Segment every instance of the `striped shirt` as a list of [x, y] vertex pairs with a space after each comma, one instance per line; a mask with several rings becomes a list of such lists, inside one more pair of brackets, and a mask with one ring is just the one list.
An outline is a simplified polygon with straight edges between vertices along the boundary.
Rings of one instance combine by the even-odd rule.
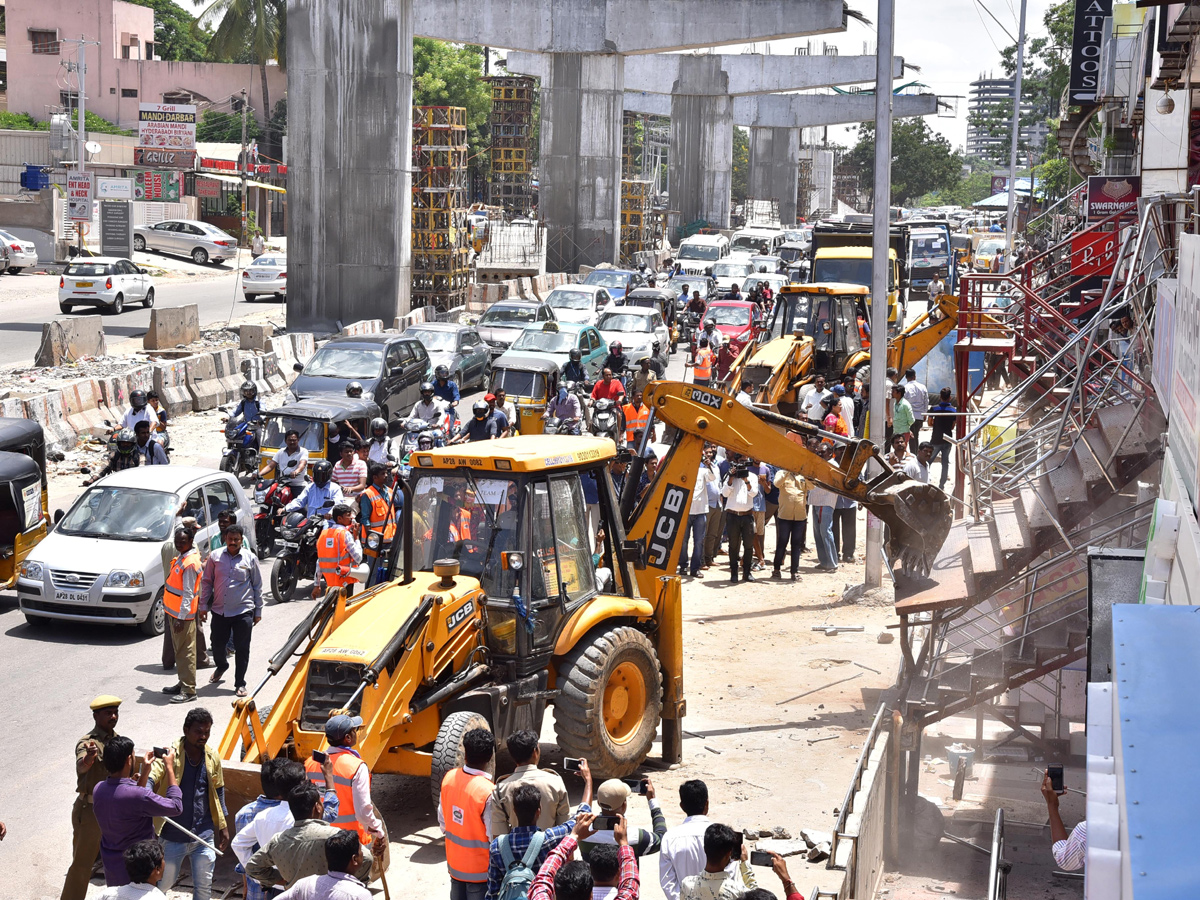
[[1087, 824], [1086, 820], [1076, 825], [1066, 840], [1055, 842], [1052, 847], [1052, 853], [1057, 866], [1066, 871], [1072, 871], [1082, 869], [1085, 863], [1087, 847]]
[[345, 495], [349, 496], [349, 491], [361, 482], [365, 482], [367, 474], [367, 464], [355, 455], [349, 467], [344, 466], [340, 461], [332, 466], [332, 478], [339, 486]]
[[[576, 837], [572, 834], [566, 836], [550, 855], [539, 871], [529, 890], [528, 896], [529, 900], [554, 900], [554, 879], [560, 867], [572, 858], [577, 845]], [[617, 900], [638, 900], [640, 883], [637, 863], [633, 850], [627, 844], [619, 846], [618, 853], [619, 865], [618, 886], [616, 896]]]

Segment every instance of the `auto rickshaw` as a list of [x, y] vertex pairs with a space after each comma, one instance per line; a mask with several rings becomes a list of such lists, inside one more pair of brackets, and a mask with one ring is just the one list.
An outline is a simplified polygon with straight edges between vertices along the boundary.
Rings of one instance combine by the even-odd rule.
[[549, 401], [557, 392], [560, 372], [558, 364], [553, 360], [523, 355], [510, 351], [497, 358], [493, 364], [490, 391], [504, 390], [517, 411], [517, 429], [521, 435], [543, 434], [544, 430], [542, 417]]
[[262, 411], [264, 426], [261, 440], [260, 463], [260, 475], [266, 475], [277, 451], [284, 448], [286, 432], [295, 428], [299, 433], [301, 447], [309, 451], [309, 468], [321, 458], [337, 461], [340, 455], [336, 442], [331, 443], [330, 438], [341, 433], [365, 442], [370, 439], [370, 423], [373, 418], [382, 417], [380, 407], [372, 401], [330, 394], [315, 396], [274, 409]]
[[42, 427], [34, 421], [14, 418], [1, 418], [0, 423], [0, 589], [13, 588], [21, 564], [31, 551], [46, 535], [48, 528], [48, 485], [46, 473], [45, 439]]

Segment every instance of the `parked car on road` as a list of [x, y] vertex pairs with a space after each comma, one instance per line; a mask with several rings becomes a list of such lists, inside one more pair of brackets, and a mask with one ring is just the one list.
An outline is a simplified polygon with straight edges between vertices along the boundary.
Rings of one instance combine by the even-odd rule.
[[476, 329], [488, 345], [490, 354], [494, 358], [505, 351], [526, 326], [557, 320], [557, 316], [553, 308], [547, 304], [536, 301], [506, 300], [495, 303], [486, 310], [476, 324]]
[[134, 250], [140, 252], [149, 250], [190, 257], [196, 264], [203, 265], [212, 262], [219, 263], [236, 255], [237, 239], [211, 224], [197, 220], [165, 220], [150, 226], [139, 226], [134, 228]]
[[289, 391], [297, 401], [324, 395], [334, 395], [345, 400], [347, 386], [356, 380], [363, 386], [363, 399], [375, 401], [386, 420], [406, 416], [418, 400], [420, 383], [430, 377], [430, 356], [420, 341], [406, 335], [385, 334], [334, 337], [320, 348], [300, 370]]
[[487, 345], [475, 329], [469, 326], [449, 323], [424, 323], [410, 326], [403, 332], [403, 336], [418, 340], [427, 351], [431, 367], [445, 365], [451, 373], [451, 380], [455, 381], [462, 391], [475, 384], [484, 389], [490, 377], [490, 356]]
[[218, 516], [229, 509], [244, 528], [248, 547], [256, 553], [253, 508], [234, 476], [207, 468], [170, 465], [132, 468], [106, 477], [85, 491], [22, 564], [17, 579], [18, 604], [30, 625], [43, 626], [51, 620], [136, 625], [147, 635], [161, 634], [165, 624], [163, 601], [165, 577], [161, 546], [172, 538], [174, 527], [181, 517], [195, 517], [201, 527], [194, 542], [205, 557], [219, 539]]
[[599, 313], [608, 307], [613, 299], [606, 288], [597, 285], [571, 284], [554, 288], [546, 298], [546, 303], [554, 309], [558, 321], [594, 325]]
[[262, 295], [271, 295], [280, 300], [286, 299], [287, 277], [287, 261], [284, 255], [264, 254], [255, 259], [251, 263], [242, 273], [242, 288], [246, 300], [251, 301]]
[[16, 274], [25, 268], [37, 266], [38, 258], [36, 247], [33, 242], [18, 237], [7, 231], [0, 230], [0, 242], [7, 250], [8, 266], [6, 270], [8, 274]]
[[71, 260], [60, 277], [59, 294], [60, 311], [68, 315], [76, 305], [92, 306], [120, 315], [128, 303], [140, 303], [146, 308], [153, 307], [155, 291], [153, 279], [142, 269], [128, 259], [104, 257], [78, 257]]

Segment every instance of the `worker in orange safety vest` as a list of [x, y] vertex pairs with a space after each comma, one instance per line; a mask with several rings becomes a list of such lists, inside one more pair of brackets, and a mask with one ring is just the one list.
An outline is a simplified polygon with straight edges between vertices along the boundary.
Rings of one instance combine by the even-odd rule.
[[352, 530], [354, 513], [348, 504], [338, 503], [332, 510], [332, 524], [323, 531], [318, 538], [318, 570], [313, 589], [314, 598], [319, 595], [322, 582], [329, 588], [352, 586], [355, 582], [350, 569], [362, 562], [363, 556], [361, 545]]
[[631, 444], [634, 439], [634, 432], [640, 430], [644, 432], [649, 422], [649, 410], [643, 403], [643, 394], [639, 391], [634, 391], [632, 402], [623, 407], [626, 426], [626, 441]]
[[163, 689], [164, 694], [173, 695], [171, 702], [180, 703], [196, 701], [197, 632], [196, 615], [199, 604], [199, 591], [202, 568], [200, 553], [194, 546], [195, 525], [193, 521], [179, 524], [174, 530], [174, 542], [177, 553], [171, 564], [164, 587], [163, 605], [174, 648], [178, 681], [175, 685]]
[[708, 337], [701, 337], [695, 356], [694, 369], [694, 383], [706, 387], [711, 385], [712, 373], [715, 357], [709, 345]]
[[368, 466], [368, 488], [359, 495], [359, 512], [358, 519], [361, 525], [361, 541], [364, 557], [369, 563], [372, 577], [368, 579], [367, 586], [372, 586], [378, 558], [386, 552], [394, 540], [396, 529], [396, 520], [392, 508], [393, 488], [389, 487], [390, 472], [388, 464], [373, 462]]
[[490, 828], [494, 783], [487, 770], [496, 750], [493, 735], [487, 728], [480, 727], [467, 731], [463, 738], [464, 765], [447, 773], [441, 782], [438, 821], [446, 837], [445, 848], [447, 864], [451, 880], [451, 900], [473, 900], [484, 897], [488, 878]]

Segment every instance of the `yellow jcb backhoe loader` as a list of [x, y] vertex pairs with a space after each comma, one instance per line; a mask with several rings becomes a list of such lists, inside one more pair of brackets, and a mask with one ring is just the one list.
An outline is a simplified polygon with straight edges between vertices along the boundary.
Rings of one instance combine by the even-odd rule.
[[[393, 556], [386, 581], [356, 597], [331, 589], [269, 662], [267, 679], [282, 673], [287, 680], [275, 704], [259, 712], [254, 697], [239, 700], [219, 746], [232, 794], [253, 797], [258, 791], [258, 762], [282, 754], [302, 761], [325, 746], [324, 723], [337, 711], [363, 717], [356, 749], [374, 772], [429, 776], [435, 804], [443, 775], [461, 762], [461, 738], [470, 727], [489, 727], [502, 745], [517, 729], [539, 730], [548, 704], [554, 706], [557, 741], [567, 755], [587, 758], [600, 777], [628, 775], [647, 757], [662, 721], [663, 756], [678, 762], [685, 714], [680, 581], [675, 574], [694, 481], [706, 440], [803, 474], [865, 505], [890, 526], [893, 552], [930, 561], [950, 526], [946, 496], [927, 486], [901, 482], [885, 465], [873, 481], [863, 479], [863, 466], [876, 452], [865, 442], [848, 442], [840, 471], [803, 446], [812, 426], [748, 409], [721, 393], [680, 383], [658, 382], [647, 397], [655, 416], [675, 428], [676, 438], [645, 498], [630, 515], [628, 531], [608, 470], [617, 450], [607, 439], [558, 435], [514, 438], [413, 453], [409, 480], [403, 483], [402, 552]], [[595, 479], [605, 537], [594, 552], [582, 479]], [[636, 459], [627, 478], [636, 486]]]

